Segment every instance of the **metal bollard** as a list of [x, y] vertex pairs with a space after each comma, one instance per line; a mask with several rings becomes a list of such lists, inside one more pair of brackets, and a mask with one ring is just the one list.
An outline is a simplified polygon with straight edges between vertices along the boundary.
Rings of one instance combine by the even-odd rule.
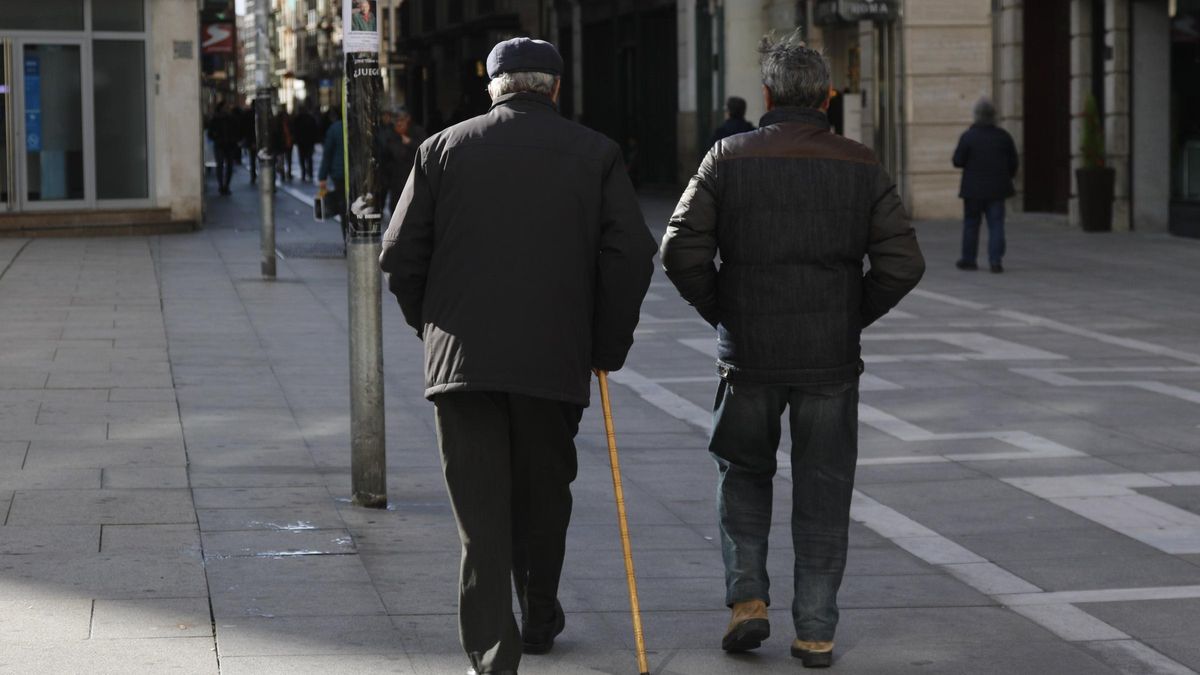
[[275, 225], [274, 198], [275, 164], [271, 151], [272, 91], [270, 85], [271, 71], [273, 67], [269, 39], [270, 6], [266, 0], [259, 0], [255, 4], [256, 95], [255, 102], [255, 131], [259, 172], [260, 213], [261, 225], [261, 274], [265, 279], [272, 280], [276, 278]]

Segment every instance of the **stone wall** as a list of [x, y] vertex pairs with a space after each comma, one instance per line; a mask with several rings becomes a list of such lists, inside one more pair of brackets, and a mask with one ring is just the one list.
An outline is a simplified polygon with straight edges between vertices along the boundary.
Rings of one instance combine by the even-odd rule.
[[[200, 82], [197, 38], [199, 34], [198, 13], [193, 0], [151, 0], [152, 64], [149, 92], [153, 102], [153, 133], [152, 146], [155, 164], [155, 199], [158, 206], [171, 209], [171, 220], [197, 222], [201, 219], [203, 177], [202, 170], [202, 125], [200, 117]], [[177, 43], [187, 43], [190, 47], [190, 59], [175, 51]]]
[[971, 107], [980, 96], [992, 94], [992, 27], [991, 4], [990, 0], [912, 0], [904, 4], [902, 35], [904, 57], [903, 88], [904, 113], [902, 121], [906, 153], [904, 158], [906, 194], [913, 217], [922, 219], [958, 217], [961, 213], [958, 191], [960, 175], [950, 162], [959, 136], [971, 124]]

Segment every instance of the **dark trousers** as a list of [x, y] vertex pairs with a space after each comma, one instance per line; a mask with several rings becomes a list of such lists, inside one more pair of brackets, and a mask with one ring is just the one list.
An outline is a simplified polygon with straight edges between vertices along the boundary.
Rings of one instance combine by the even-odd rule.
[[252, 184], [256, 183], [257, 177], [257, 169], [258, 165], [257, 148], [254, 146], [246, 146], [246, 150], [248, 159], [248, 167], [250, 175], [250, 183]]
[[978, 248], [979, 232], [982, 220], [986, 216], [988, 228], [988, 256], [990, 264], [996, 265], [1001, 263], [1006, 250], [1005, 231], [1005, 203], [1004, 199], [994, 200], [964, 199], [964, 220], [961, 262], [976, 263]]
[[837, 384], [796, 386], [731, 384], [723, 380], [718, 387], [710, 451], [718, 466], [718, 502], [720, 534], [726, 573], [727, 605], [759, 598], [770, 605], [769, 582], [766, 564], [771, 523], [776, 455], [780, 440], [782, 414], [788, 410], [791, 433], [792, 500], [791, 525], [794, 554], [794, 597], [792, 612], [797, 638], [809, 641], [832, 641], [838, 620], [837, 596], [846, 563], [850, 506], [857, 455], [858, 381]]
[[223, 193], [228, 191], [233, 170], [233, 166], [240, 154], [240, 149], [236, 146], [223, 146], [217, 145], [213, 147], [216, 161], [216, 171], [219, 189]]
[[297, 145], [302, 178], [302, 180], [311, 180], [314, 174], [313, 167], [313, 159], [314, 149], [313, 145], [307, 144]]
[[582, 413], [581, 406], [541, 398], [494, 392], [453, 392], [435, 395], [437, 431], [446, 482], [462, 542], [459, 609], [460, 642], [477, 672], [517, 670], [522, 652], [522, 639], [512, 612], [512, 591], [515, 584], [526, 627], [540, 628], [553, 621], [572, 505], [570, 486], [578, 471], [574, 440]]
[[277, 175], [281, 178], [285, 178], [289, 180], [293, 177], [293, 163], [292, 148], [288, 147], [281, 150], [276, 156]]

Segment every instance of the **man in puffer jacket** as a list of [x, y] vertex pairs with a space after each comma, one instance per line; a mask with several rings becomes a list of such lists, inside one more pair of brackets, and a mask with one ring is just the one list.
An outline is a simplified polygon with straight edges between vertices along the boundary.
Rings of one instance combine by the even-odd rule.
[[661, 249], [663, 267], [681, 294], [717, 330], [720, 378], [710, 450], [718, 466], [719, 519], [731, 620], [721, 646], [732, 653], [757, 648], [769, 634], [766, 558], [772, 508], [772, 486], [783, 413], [789, 410], [793, 477], [792, 537], [796, 556], [792, 614], [796, 638], [790, 651], [808, 667], [829, 666], [838, 617], [837, 594], [845, 568], [849, 514], [857, 453], [858, 378], [862, 371], [860, 332], [890, 310], [916, 285], [925, 270], [922, 256], [894, 183], [867, 147], [833, 134], [825, 114], [831, 87], [828, 61], [793, 34], [775, 43], [764, 39], [761, 64], [767, 112], [757, 130], [720, 140], [706, 155], [672, 215]]

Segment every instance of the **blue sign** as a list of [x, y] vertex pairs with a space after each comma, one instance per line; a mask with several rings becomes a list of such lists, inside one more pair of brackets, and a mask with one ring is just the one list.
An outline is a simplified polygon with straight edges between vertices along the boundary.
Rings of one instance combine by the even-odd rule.
[[25, 56], [24, 69], [26, 146], [27, 152], [42, 152], [42, 142], [40, 74], [40, 58], [35, 54], [29, 54]]

